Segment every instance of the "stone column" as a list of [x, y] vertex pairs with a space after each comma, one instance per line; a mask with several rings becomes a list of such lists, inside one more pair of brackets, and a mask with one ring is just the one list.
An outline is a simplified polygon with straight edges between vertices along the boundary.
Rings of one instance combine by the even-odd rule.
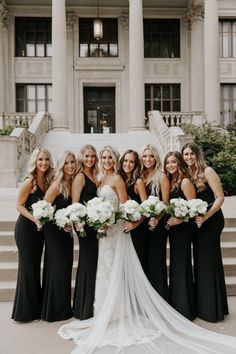
[[68, 104], [67, 87], [67, 43], [66, 20], [66, 15], [65, 0], [52, 0], [52, 74], [53, 96], [52, 108], [53, 128], [68, 129], [68, 113], [67, 108]]
[[0, 112], [4, 112], [6, 109], [6, 99], [5, 95], [6, 89], [5, 85], [6, 81], [5, 72], [7, 70], [6, 65], [5, 55], [7, 50], [6, 45], [5, 36], [6, 38], [6, 32], [8, 21], [8, 12], [5, 6], [1, 3], [0, 4]]
[[204, 110], [203, 92], [204, 92], [203, 54], [203, 46], [204, 44], [203, 39], [204, 37], [203, 26], [204, 10], [202, 5], [192, 5], [187, 11], [185, 19], [186, 21], [191, 40], [191, 48], [190, 52], [191, 58], [190, 70], [191, 84], [191, 90], [190, 107], [191, 111], [199, 111], [203, 112]]
[[205, 98], [205, 112], [208, 122], [220, 123], [220, 84], [219, 61], [219, 36], [218, 11], [217, 0], [205, 0], [205, 9], [204, 32], [204, 72], [205, 76], [204, 80], [205, 84], [205, 88], [204, 92]]
[[142, 0], [129, 0], [129, 90], [130, 112], [130, 127], [129, 129], [133, 131], [138, 130], [144, 130], [144, 117], [145, 113], [144, 106], [144, 51], [143, 28], [143, 17]]

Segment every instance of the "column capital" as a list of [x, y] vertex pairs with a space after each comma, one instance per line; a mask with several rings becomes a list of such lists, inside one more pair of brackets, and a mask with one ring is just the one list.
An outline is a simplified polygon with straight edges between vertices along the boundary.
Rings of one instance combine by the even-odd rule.
[[66, 12], [66, 25], [68, 29], [73, 29], [73, 26], [77, 17], [74, 11], [70, 11]]
[[6, 7], [1, 1], [0, 3], [0, 25], [1, 23], [3, 27], [6, 28], [8, 27], [9, 15], [9, 13]]
[[119, 16], [120, 21], [126, 31], [127, 30], [129, 29], [129, 14], [125, 12], [123, 13], [122, 13], [120, 17]]
[[192, 27], [192, 24], [196, 22], [203, 22], [204, 18], [204, 8], [202, 4], [196, 5], [192, 4], [186, 11], [185, 20], [188, 30], [190, 31]]

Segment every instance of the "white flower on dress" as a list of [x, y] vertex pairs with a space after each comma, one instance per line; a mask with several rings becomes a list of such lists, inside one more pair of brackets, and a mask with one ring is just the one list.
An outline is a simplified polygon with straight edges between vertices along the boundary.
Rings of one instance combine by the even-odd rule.
[[79, 236], [85, 238], [86, 234], [84, 230], [84, 226], [87, 213], [87, 209], [86, 206], [85, 206], [80, 203], [74, 203], [65, 208], [60, 209], [55, 213], [55, 217], [54, 218], [57, 226], [61, 227], [59, 228], [63, 228], [67, 225], [69, 225], [72, 227], [71, 236], [75, 236], [76, 234], [74, 228], [74, 224], [79, 231]]
[[53, 219], [53, 216], [55, 208], [49, 203], [47, 201], [43, 200], [39, 200], [39, 201], [33, 204], [32, 203], [31, 209], [32, 207], [32, 213], [36, 220], [37, 227], [38, 231], [40, 231], [43, 225], [47, 222]]
[[100, 197], [96, 197], [90, 200], [89, 200], [86, 206], [87, 206], [87, 221], [88, 225], [93, 227], [98, 231], [97, 236], [97, 238], [100, 238], [108, 236], [105, 230], [106, 226], [110, 226], [115, 223], [115, 214], [116, 210], [112, 204], [109, 200], [104, 200], [104, 198]]
[[[158, 197], [154, 196], [149, 196], [148, 199], [143, 202], [142, 202], [141, 206], [142, 210], [142, 215], [146, 217], [149, 217], [159, 219], [165, 214], [166, 210], [166, 206]], [[155, 226], [149, 225], [149, 229], [153, 231], [155, 228]]]

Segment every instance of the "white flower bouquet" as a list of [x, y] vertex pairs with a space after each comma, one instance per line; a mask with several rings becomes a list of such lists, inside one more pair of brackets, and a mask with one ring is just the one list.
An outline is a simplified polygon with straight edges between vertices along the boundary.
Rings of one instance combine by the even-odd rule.
[[[159, 220], [165, 213], [166, 211], [166, 206], [158, 197], [154, 196], [149, 196], [148, 199], [141, 203], [142, 213], [143, 216], [148, 217], [155, 218]], [[155, 228], [155, 226], [149, 225], [149, 228], [152, 232]]]
[[[190, 199], [192, 200], [188, 200], [187, 203], [189, 210], [189, 214], [190, 218], [193, 218], [197, 216], [203, 216], [206, 214], [208, 206], [208, 204], [207, 202], [200, 199]], [[197, 224], [198, 228], [200, 228], [200, 225]]]
[[32, 207], [32, 214], [36, 220], [37, 230], [40, 231], [45, 223], [51, 220], [53, 220], [53, 216], [55, 208], [49, 203], [47, 201], [43, 200], [39, 200], [39, 201], [33, 204], [32, 203], [31, 209]]
[[[181, 219], [186, 222], [188, 221], [190, 217], [189, 214], [189, 210], [187, 200], [186, 200], [182, 198], [174, 198], [170, 200], [168, 205], [166, 208], [166, 213], [170, 215], [172, 217]], [[167, 224], [166, 227], [168, 229], [171, 227], [169, 226], [171, 225]]]
[[87, 206], [87, 224], [97, 230], [97, 238], [99, 239], [107, 236], [106, 227], [107, 227], [115, 223], [115, 213], [116, 211], [114, 207], [111, 202], [100, 197], [96, 197], [90, 200], [89, 200], [86, 206]]
[[74, 225], [80, 226], [79, 227], [79, 236], [85, 238], [86, 234], [84, 230], [84, 226], [87, 213], [87, 210], [85, 206], [80, 203], [75, 203], [71, 205], [70, 205], [66, 208], [64, 208], [57, 210], [54, 217], [56, 225], [61, 228], [63, 228], [67, 225], [71, 226], [72, 230], [70, 231], [71, 236], [76, 236], [75, 230], [74, 229]]
[[142, 216], [142, 209], [139, 203], [138, 203], [134, 200], [127, 200], [125, 203], [121, 204], [118, 210], [117, 211], [116, 218], [119, 219], [123, 219], [130, 222], [134, 222], [140, 220]]

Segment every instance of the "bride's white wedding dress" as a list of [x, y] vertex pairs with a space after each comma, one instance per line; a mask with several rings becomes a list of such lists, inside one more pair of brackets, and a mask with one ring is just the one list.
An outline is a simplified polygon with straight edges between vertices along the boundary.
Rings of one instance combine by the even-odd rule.
[[[72, 354], [79, 354], [91, 353], [108, 354], [119, 353], [132, 354], [139, 354], [160, 353], [167, 354], [216, 353], [221, 354], [225, 353], [236, 354], [236, 338], [219, 334], [202, 329], [186, 319], [171, 307], [157, 294], [148, 281], [140, 264], [131, 240], [130, 234], [123, 234], [123, 222], [121, 221], [109, 228], [107, 237], [99, 240], [99, 251], [95, 298], [95, 316], [91, 319], [81, 321], [75, 320], [68, 324], [61, 327], [58, 332], [63, 339], [73, 339], [77, 345]], [[104, 185], [98, 194], [110, 200], [116, 207], [119, 203], [118, 197], [109, 185]]]

